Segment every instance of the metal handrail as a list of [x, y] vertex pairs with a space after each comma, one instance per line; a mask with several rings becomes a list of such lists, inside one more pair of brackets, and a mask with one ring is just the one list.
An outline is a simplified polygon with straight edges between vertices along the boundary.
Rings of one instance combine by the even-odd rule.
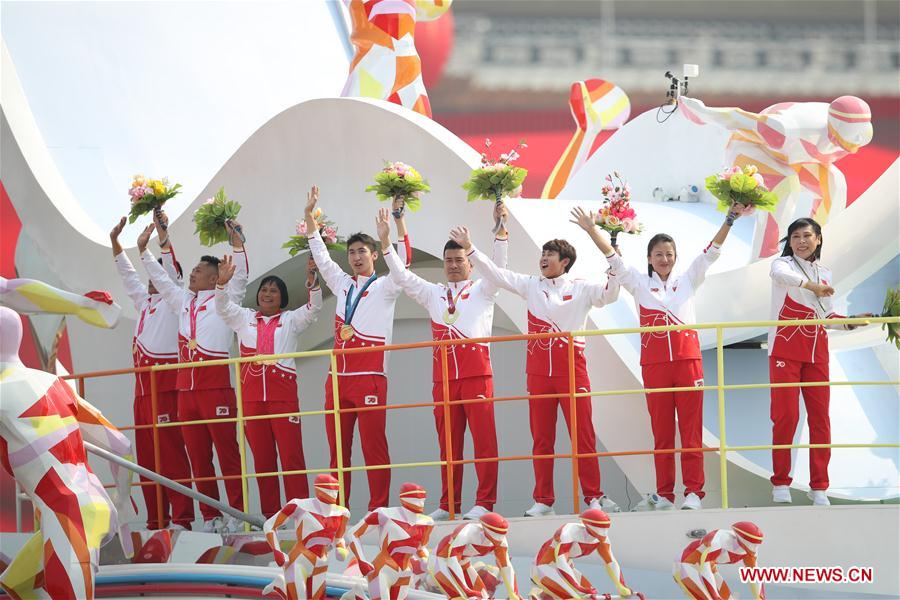
[[[522, 460], [568, 458], [572, 460], [573, 490], [573, 510], [578, 513], [578, 459], [587, 458], [719, 451], [722, 508], [728, 508], [727, 453], [737, 451], [806, 448], [900, 448], [900, 443], [862, 444], [811, 444], [727, 446], [725, 419], [725, 391], [770, 388], [863, 385], [900, 386], [900, 381], [816, 382], [742, 384], [724, 384], [724, 330], [735, 328], [759, 328], [785, 326], [900, 324], [900, 317], [850, 317], [837, 319], [748, 321], [620, 328], [459, 339], [447, 339], [385, 346], [296, 352], [273, 355], [263, 355], [184, 363], [175, 363], [136, 368], [92, 372], [67, 375], [62, 378], [77, 380], [83, 396], [85, 379], [131, 373], [150, 372], [152, 425], [131, 427], [137, 429], [152, 427], [154, 431], [155, 468], [158, 472], [160, 464], [158, 434], [159, 428], [214, 423], [238, 423], [241, 475], [210, 477], [203, 480], [242, 479], [243, 506], [247, 507], [247, 480], [251, 478], [329, 472], [336, 472], [340, 485], [340, 503], [344, 501], [343, 474], [354, 471], [441, 466], [447, 469], [448, 503], [452, 518], [454, 514], [453, 467], [457, 465]], [[352, 408], [340, 408], [339, 377], [331, 377], [335, 408], [268, 415], [244, 416], [240, 367], [242, 363], [322, 356], [329, 356], [331, 373], [337, 373], [337, 355], [379, 353], [420, 348], [439, 348], [443, 381], [444, 432], [446, 453], [445, 460], [347, 467], [343, 466], [342, 453], [338, 451], [336, 468], [309, 469], [247, 474], [243, 427], [245, 421], [331, 414], [335, 420], [336, 447], [341, 447], [340, 415], [344, 413], [412, 408], [435, 407], [435, 402]], [[453, 457], [449, 414], [450, 404], [517, 401], [559, 396], [552, 394], [449, 400], [447, 347], [461, 344], [521, 341], [566, 337], [568, 343], [571, 452], [537, 456], [519, 456], [466, 459]], [[617, 451], [582, 453], [577, 452], [577, 420], [575, 406], [578, 397], [625, 395], [653, 392], [700, 391], [717, 390], [719, 414], [719, 446], [710, 448]], [[581, 337], [705, 329], [716, 330], [717, 384], [694, 387], [650, 388], [580, 392], [575, 390], [574, 337]], [[156, 372], [176, 369], [209, 367], [234, 364], [235, 374], [235, 390], [238, 414], [236, 418], [157, 423], [157, 400]], [[143, 483], [139, 485], [157, 485], [157, 509], [162, 513], [162, 493], [157, 483]]]

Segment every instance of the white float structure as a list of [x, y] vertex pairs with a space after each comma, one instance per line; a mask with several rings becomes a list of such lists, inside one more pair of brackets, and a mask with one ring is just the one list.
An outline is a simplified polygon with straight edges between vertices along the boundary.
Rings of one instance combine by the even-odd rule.
[[[441, 251], [450, 225], [464, 222], [474, 229], [476, 245], [488, 247], [491, 203], [466, 203], [460, 185], [478, 162], [479, 154], [437, 123], [389, 103], [357, 99], [325, 98], [300, 103], [274, 116], [237, 148], [171, 227], [172, 240], [186, 266], [207, 249], [199, 247], [188, 217], [196, 206], [222, 186], [245, 206], [240, 218], [247, 230], [252, 276], [292, 270], [281, 243], [291, 234], [309, 184], [320, 185], [323, 207], [344, 233], [372, 229], [377, 202], [363, 190], [385, 159], [409, 161], [427, 175], [433, 191], [423, 200], [423, 212], [409, 217], [417, 270], [427, 277], [439, 279]], [[599, 203], [599, 180], [614, 169], [625, 174], [641, 198], [658, 185], [681, 187], [721, 168], [716, 149], [724, 136], [711, 127], [699, 129], [676, 114], [660, 126], [649, 112], [622, 127], [583, 167], [557, 201], [525, 200], [510, 201], [512, 248], [509, 264], [514, 271], [535, 272], [541, 243], [552, 237], [568, 237], [580, 252], [574, 275], [602, 278], [604, 260], [578, 229], [568, 223], [568, 209], [577, 203], [594, 209]], [[13, 61], [3, 52], [2, 181], [41, 262], [71, 290], [106, 288], [119, 297], [124, 295], [106, 243], [75, 209], [74, 197], [54, 164], [16, 78]], [[822, 530], [853, 522], [848, 553], [838, 555], [798, 533], [781, 538], [785, 560], [852, 560], [853, 564], [881, 565], [888, 574], [900, 556], [896, 535], [869, 545], [866, 540], [896, 529], [897, 506], [821, 510], [805, 509], [664, 515], [621, 515], [616, 521], [628, 535], [613, 534], [617, 552], [629, 566], [659, 570], [674, 545], [686, 545], [685, 537], [659, 545], [659, 553], [642, 551], [652, 521], [676, 532], [695, 527], [724, 527], [740, 519], [756, 519], [766, 532]], [[825, 261], [834, 269], [836, 288], [843, 293], [871, 277], [897, 257], [898, 181], [900, 166], [896, 161], [864, 195], [825, 226]], [[768, 319], [768, 261], [747, 264], [751, 240], [739, 230], [698, 295], [698, 313], [705, 322]], [[608, 450], [652, 449], [649, 422], [641, 395], [596, 398], [594, 417], [600, 443]], [[709, 205], [663, 206], [638, 203], [636, 207], [649, 232], [665, 229], [678, 239], [681, 256], [689, 256], [708, 243], [720, 218]], [[587, 361], [595, 390], [641, 388], [635, 342], [626, 337], [594, 337], [588, 344]], [[130, 367], [130, 307], [120, 327], [114, 332], [97, 332], [69, 323], [76, 371]], [[436, 447], [430, 410], [393, 412], [389, 424], [394, 463], [422, 460], [421, 448]], [[652, 460], [644, 456], [603, 461], [606, 491], [623, 504], [633, 493], [653, 490]], [[430, 353], [395, 355], [389, 371], [391, 401], [421, 401], [420, 390], [430, 387]], [[764, 469], [742, 456], [728, 455], [731, 504], [767, 505], [770, 489]], [[88, 382], [87, 397], [118, 423], [130, 422], [130, 380]], [[529, 454], [526, 408], [517, 402], [497, 407], [502, 454]], [[506, 463], [501, 468], [501, 511], [513, 515], [530, 502], [531, 465]], [[493, 350], [498, 395], [522, 394], [523, 347], [497, 344]], [[865, 450], [850, 450], [857, 466], [865, 455], [866, 477], [875, 478], [887, 496], [897, 495], [897, 453], [876, 455]], [[428, 339], [427, 320], [411, 302], [398, 303], [395, 342]], [[498, 333], [525, 331], [525, 306], [519, 298], [501, 293], [494, 325]], [[606, 328], [637, 324], [626, 293], [613, 308], [592, 311], [587, 327]], [[320, 408], [323, 361], [301, 361], [303, 407], [312, 410]], [[521, 523], [522, 537], [511, 536], [514, 554], [529, 558], [551, 523]], [[332, 296], [320, 320], [303, 339], [303, 349], [330, 345]], [[559, 508], [570, 502], [568, 461], [556, 470]], [[307, 430], [308, 464], [325, 465], [324, 444]], [[646, 240], [620, 237], [626, 257], [641, 263]], [[877, 344], [870, 332], [835, 337], [835, 347]], [[707, 464], [707, 490], [714, 505], [719, 485], [717, 467]], [[438, 474], [435, 469], [413, 476], [432, 490], [437, 488]], [[760, 331], [728, 330], [726, 340], [737, 341], [759, 335]], [[874, 592], [897, 595], [900, 590], [888, 576]], [[771, 431], [759, 426], [753, 433], [757, 443], [767, 443]], [[835, 443], [841, 439], [845, 419], [834, 421]], [[897, 400], [896, 388], [884, 388], [884, 399]], [[717, 447], [717, 438], [707, 430], [703, 442]], [[878, 419], [861, 409], [853, 418]], [[728, 422], [729, 431], [741, 432], [741, 423]], [[414, 477], [398, 471], [394, 482]], [[886, 436], [897, 441], [896, 423]], [[844, 474], [843, 467], [832, 475], [836, 483]], [[765, 381], [766, 373], [758, 369], [756, 381]], [[767, 413], [765, 396], [756, 405]], [[743, 290], [740, 302], [734, 302], [735, 290]], [[707, 364], [707, 383], [715, 369]], [[566, 448], [564, 433], [557, 448]], [[719, 461], [711, 452], [706, 461]]]

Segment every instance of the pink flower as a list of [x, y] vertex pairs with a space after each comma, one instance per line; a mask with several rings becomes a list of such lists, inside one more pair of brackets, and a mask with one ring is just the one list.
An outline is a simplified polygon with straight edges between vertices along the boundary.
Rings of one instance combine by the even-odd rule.
[[605, 196], [609, 195], [609, 194], [612, 190], [611, 186], [605, 185], [601, 188], [601, 194]]
[[307, 226], [305, 221], [298, 221], [296, 225], [296, 235], [307, 236]]
[[636, 213], [633, 209], [629, 207], [625, 212], [625, 214], [626, 218], [633, 219], [636, 217]]
[[752, 178], [761, 186], [765, 186], [765, 182], [762, 176], [762, 175], [757, 172], [752, 175]]
[[326, 226], [323, 231], [323, 236], [326, 242], [331, 243], [335, 243], [337, 240], [337, 232], [335, 228], [331, 226]]
[[614, 215], [609, 215], [606, 219], [606, 224], [611, 227], [615, 227], [620, 226], [621, 222], [620, 218]]
[[215, 200], [214, 198], [208, 198], [203, 204], [210, 205], [214, 204]]
[[621, 225], [625, 233], [630, 233], [634, 231], [634, 221], [630, 218], [625, 218], [621, 220]]

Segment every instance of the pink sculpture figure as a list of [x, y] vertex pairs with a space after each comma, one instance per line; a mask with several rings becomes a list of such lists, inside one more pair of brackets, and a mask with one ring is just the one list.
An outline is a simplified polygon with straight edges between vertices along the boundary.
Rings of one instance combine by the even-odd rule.
[[565, 186], [596, 150], [595, 144], [600, 131], [616, 129], [625, 123], [630, 115], [630, 100], [622, 89], [609, 82], [599, 79], [574, 82], [571, 87], [569, 105], [571, 113], [576, 125], [576, 130], [567, 147], [562, 154], [544, 186], [541, 198], [556, 198]]
[[0, 305], [8, 307], [21, 314], [70, 314], [91, 325], [104, 328], [112, 328], [117, 324], [122, 308], [114, 302], [111, 295], [104, 291], [91, 291], [84, 295], [80, 295], [56, 288], [40, 281], [29, 279], [7, 279], [0, 276]]
[[[763, 533], [754, 523], [744, 521], [733, 524], [730, 530], [713, 530], [701, 539], [693, 541], [685, 549], [673, 570], [673, 577], [685, 594], [688, 599], [701, 600], [728, 600], [732, 597], [730, 589], [717, 570], [716, 564], [732, 564], [742, 561], [745, 567], [757, 567], [758, 546], [763, 542]], [[765, 600], [764, 586], [756, 583], [749, 583], [753, 600]]]
[[[403, 483], [400, 489], [401, 507], [378, 508], [368, 513], [351, 532], [349, 547], [359, 562], [360, 571], [367, 580], [370, 600], [404, 600], [408, 594], [408, 590], [413, 573], [411, 560], [414, 555], [423, 560], [428, 560], [427, 545], [434, 523], [431, 517], [423, 514], [427, 492], [420, 486], [413, 483]], [[367, 560], [362, 550], [360, 539], [369, 529], [375, 527], [380, 541], [379, 553], [371, 563]], [[342, 600], [364, 600], [360, 594], [350, 591], [343, 595]]]
[[602, 596], [586, 577], [575, 568], [572, 559], [591, 555], [596, 552], [603, 559], [608, 574], [621, 598], [643, 598], [642, 594], [633, 590], [627, 586], [607, 536], [610, 525], [610, 517], [601, 509], [588, 509], [580, 515], [580, 523], [568, 523], [559, 528], [551, 539], [547, 540], [538, 551], [531, 573], [531, 579], [534, 586], [530, 597], [540, 600], [571, 598], [593, 598], [609, 597], [608, 593]]
[[[767, 214], [758, 220], [753, 246], [754, 256], [762, 258], [777, 253], [779, 233], [798, 217], [810, 217], [821, 223], [846, 207], [846, 179], [834, 163], [845, 156], [856, 152], [871, 141], [873, 133], [870, 108], [866, 102], [854, 96], [841, 96], [829, 104], [821, 102], [784, 102], [773, 105], [756, 114], [735, 107], [719, 108], [707, 107], [699, 100], [682, 96], [678, 104], [687, 118], [698, 124], [715, 124], [732, 132], [726, 151], [726, 161], [735, 166], [756, 165], [768, 188], [777, 194], [780, 200], [774, 214]], [[812, 194], [812, 202], [808, 210], [802, 201], [803, 189]]]
[[506, 588], [510, 599], [519, 599], [514, 570], [510, 561], [506, 536], [509, 528], [508, 521], [496, 513], [488, 513], [480, 517], [478, 521], [462, 524], [440, 541], [429, 565], [433, 577], [444, 594], [451, 598], [481, 598], [485, 599], [493, 597], [475, 567], [471, 562], [472, 558], [494, 554], [500, 577]]
[[448, 10], [452, 0], [345, 0], [351, 16], [352, 28], [350, 39], [356, 50], [344, 88], [341, 95], [345, 97], [367, 97], [385, 100], [403, 106], [431, 118], [431, 110], [421, 72], [421, 62], [415, 47], [414, 38], [416, 22], [436, 19]]
[[[350, 515], [349, 509], [338, 505], [339, 481], [329, 474], [321, 474], [316, 477], [314, 485], [315, 498], [290, 500], [281, 510], [265, 522], [263, 529], [266, 539], [273, 551], [276, 563], [284, 569], [284, 576], [266, 588], [264, 595], [273, 591], [281, 598], [292, 600], [325, 598], [327, 562], [328, 553], [334, 547], [343, 559], [348, 553], [343, 538]], [[296, 529], [296, 543], [287, 555], [281, 550], [276, 531], [287, 523]]]
[[92, 599], [94, 595], [94, 574], [98, 566], [100, 548], [117, 530], [127, 556], [132, 556], [131, 537], [124, 524], [132, 515], [129, 492], [131, 472], [111, 467], [118, 486], [115, 505], [87, 463], [84, 444], [86, 440], [111, 452], [131, 459], [131, 443], [94, 408], [76, 395], [67, 383], [51, 374], [25, 367], [17, 356], [22, 337], [21, 321], [17, 313], [6, 307], [0, 307], [0, 460], [30, 499], [41, 526], [0, 576], [0, 586], [14, 599], [45, 597], [40, 588], [52, 598]]

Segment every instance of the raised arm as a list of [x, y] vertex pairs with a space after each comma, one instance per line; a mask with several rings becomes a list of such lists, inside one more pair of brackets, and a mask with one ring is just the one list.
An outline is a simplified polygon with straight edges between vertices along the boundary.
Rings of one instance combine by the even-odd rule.
[[248, 317], [247, 313], [252, 312], [251, 309], [244, 308], [235, 303], [228, 291], [228, 287], [236, 271], [236, 267], [232, 256], [226, 254], [220, 261], [218, 267], [218, 277], [214, 297], [215, 310], [220, 317], [232, 330], [237, 332]]
[[791, 268], [789, 261], [777, 259], [772, 262], [770, 270], [770, 277], [774, 283], [783, 287], [797, 287], [806, 289], [812, 292], [819, 298], [834, 296], [835, 289], [829, 285], [818, 283], [805, 278], [799, 273]]
[[457, 227], [450, 231], [450, 237], [463, 247], [475, 267], [483, 277], [497, 287], [506, 289], [519, 295], [523, 298], [527, 297], [529, 281], [531, 277], [498, 267], [482, 253], [472, 245], [469, 232], [466, 227]]
[[338, 264], [331, 259], [329, 252], [319, 233], [317, 224], [313, 215], [318, 199], [319, 191], [317, 186], [312, 186], [308, 196], [304, 212], [304, 216], [307, 228], [310, 251], [319, 271], [329, 288], [335, 293], [340, 289], [343, 282], [348, 275], [342, 270]]
[[164, 268], [174, 282], [180, 286], [183, 284], [183, 275], [179, 266], [175, 258], [174, 250], [167, 230], [169, 219], [165, 212], [161, 208], [154, 212], [153, 223], [157, 230], [162, 262]]
[[777, 148], [783, 146], [784, 141], [773, 145], [771, 141], [780, 137], [771, 135], [767, 140], [758, 133], [758, 124], [764, 122], [768, 130], [781, 134], [780, 139], [784, 139], [788, 129], [782, 118], [778, 115], [762, 115], [754, 113], [735, 107], [707, 107], [702, 101], [687, 97], [681, 97], [678, 102], [678, 106], [689, 120], [699, 124], [714, 124], [730, 131], [737, 131], [768, 147]]
[[249, 281], [249, 264], [244, 243], [246, 233], [242, 226], [236, 221], [226, 221], [226, 227], [230, 236], [230, 240], [232, 247], [234, 268], [234, 274], [226, 288], [227, 293], [233, 302], [240, 305], [244, 301], [247, 285]]
[[402, 264], [409, 268], [411, 264], [412, 253], [410, 240], [405, 222], [405, 201], [402, 199], [394, 199], [392, 204], [391, 215], [393, 216], [397, 232], [397, 253], [400, 258]]
[[721, 253], [721, 248], [731, 230], [733, 223], [740, 215], [743, 207], [737, 204], [733, 204], [720, 228], [708, 246], [699, 256], [694, 259], [686, 272], [686, 274], [695, 290], [702, 284], [705, 279], [706, 273], [711, 265], [718, 259]]
[[[140, 306], [147, 297], [147, 288], [140, 279], [130, 260], [119, 243], [118, 238], [126, 222], [126, 217], [122, 217], [110, 233], [110, 240], [117, 270], [127, 294], [131, 299], [136, 309], [140, 309]], [[152, 229], [152, 224], [141, 235]]]
[[295, 329], [298, 333], [303, 331], [317, 320], [318, 315], [323, 305], [323, 300], [321, 288], [318, 283], [316, 275], [316, 265], [310, 256], [307, 262], [307, 278], [306, 285], [309, 292], [309, 301], [303, 306], [290, 312], [290, 317], [294, 325]]
[[435, 285], [415, 274], [404, 265], [401, 259], [392, 249], [392, 245], [389, 236], [390, 232], [387, 209], [380, 209], [376, 221], [376, 228], [379, 238], [383, 257], [389, 269], [390, 279], [394, 284], [398, 286], [411, 298], [419, 304], [427, 308], [429, 298]]
[[[579, 207], [572, 208], [570, 222], [576, 224], [586, 232], [611, 265], [611, 258], [618, 255], [615, 249], [602, 233], [600, 229], [596, 224], [594, 214]], [[612, 267], [608, 273], [607, 281], [602, 284], [594, 283], [588, 285], [588, 292], [592, 306], [601, 307], [615, 302], [618, 298], [620, 286], [620, 282]]]
[[141, 261], [155, 287], [160, 293], [170, 309], [177, 312], [181, 310], [184, 298], [185, 290], [176, 284], [171, 280], [163, 267], [158, 264], [154, 256], [147, 248], [147, 240], [142, 240], [140, 236], [138, 239], [138, 249], [141, 255]]

